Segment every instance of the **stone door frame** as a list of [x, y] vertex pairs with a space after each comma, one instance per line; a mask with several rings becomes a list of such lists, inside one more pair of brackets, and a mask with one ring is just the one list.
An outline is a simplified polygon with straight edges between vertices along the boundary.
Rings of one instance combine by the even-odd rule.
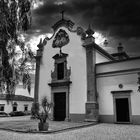
[[[69, 121], [70, 120], [69, 115], [70, 117], [69, 113], [70, 115], [69, 110], [69, 88], [67, 87], [59, 87], [55, 88], [52, 88], [51, 97], [51, 101], [54, 105], [54, 94], [58, 94], [64, 92], [66, 95], [66, 116], [65, 121]], [[54, 120], [54, 106], [51, 110], [51, 119]]]
[[[114, 117], [114, 123], [132, 123], [132, 115], [131, 100], [131, 94], [129, 94], [133, 91], [131, 90], [126, 90], [122, 91], [111, 91], [111, 92], [113, 95], [113, 103]], [[127, 98], [128, 100], [129, 115], [130, 121], [128, 122], [119, 122], [117, 121], [116, 106], [116, 99], [124, 99], [122, 98]]]

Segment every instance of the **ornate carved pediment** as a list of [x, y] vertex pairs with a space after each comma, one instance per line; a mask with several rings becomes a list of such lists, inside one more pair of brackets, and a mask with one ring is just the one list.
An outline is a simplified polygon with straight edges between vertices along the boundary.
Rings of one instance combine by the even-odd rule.
[[40, 49], [39, 50], [43, 51], [44, 46], [48, 43], [47, 42], [46, 37], [42, 42], [42, 38], [41, 37], [39, 44], [36, 46]]
[[84, 40], [86, 38], [86, 34], [83, 28], [81, 27], [77, 27], [77, 31], [76, 29], [77, 33], [77, 35], [80, 35], [82, 40]]
[[74, 23], [70, 20], [62, 19], [60, 20], [53, 25], [52, 27], [54, 31], [55, 31], [60, 27], [64, 26], [69, 29], [72, 29], [74, 25]]
[[61, 48], [69, 43], [69, 37], [65, 30], [60, 29], [57, 33], [53, 41], [52, 47], [55, 48], [60, 48], [61, 50]]
[[65, 58], [69, 55], [65, 53], [60, 52], [62, 53], [58, 54], [57, 53], [54, 57], [53, 55], [53, 59], [57, 60], [58, 59]]

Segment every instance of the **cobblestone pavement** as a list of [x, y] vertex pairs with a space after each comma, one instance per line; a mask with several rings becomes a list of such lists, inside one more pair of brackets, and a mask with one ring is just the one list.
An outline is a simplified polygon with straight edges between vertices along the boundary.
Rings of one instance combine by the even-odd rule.
[[140, 125], [129, 125], [111, 124], [99, 124], [93, 126], [79, 129], [67, 131], [59, 133], [51, 134], [38, 134], [20, 133], [5, 131], [1, 130], [0, 133], [0, 140], [140, 140]]

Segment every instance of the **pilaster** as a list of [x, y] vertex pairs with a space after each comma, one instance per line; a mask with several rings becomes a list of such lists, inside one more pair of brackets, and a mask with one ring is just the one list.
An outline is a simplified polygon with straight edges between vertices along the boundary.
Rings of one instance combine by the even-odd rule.
[[36, 103], [40, 102], [38, 101], [39, 93], [39, 86], [40, 72], [40, 65], [43, 52], [42, 54], [43, 50], [43, 48], [45, 44], [44, 41], [43, 43], [41, 38], [39, 45], [38, 43], [37, 47], [39, 48], [37, 51], [37, 55], [35, 56], [36, 62], [36, 66], [35, 79], [35, 83], [34, 98], [34, 102]]
[[98, 122], [98, 105], [96, 93], [96, 80], [95, 73], [96, 73], [95, 69], [96, 57], [95, 50], [94, 45], [95, 47], [94, 37], [92, 36], [94, 32], [90, 29], [90, 26], [89, 28], [86, 33], [87, 33], [87, 36], [84, 41], [83, 46], [85, 47], [86, 53], [86, 60], [87, 66], [86, 64], [87, 74], [87, 101], [85, 105], [86, 113], [85, 117], [85, 121], [91, 121]]
[[[35, 84], [34, 97], [34, 102], [37, 103], [38, 102], [38, 98], [39, 86], [39, 81], [40, 67], [40, 62], [41, 56], [36, 55], [38, 56], [34, 57], [36, 58], [36, 66], [35, 79]], [[37, 53], [40, 53], [38, 50]]]

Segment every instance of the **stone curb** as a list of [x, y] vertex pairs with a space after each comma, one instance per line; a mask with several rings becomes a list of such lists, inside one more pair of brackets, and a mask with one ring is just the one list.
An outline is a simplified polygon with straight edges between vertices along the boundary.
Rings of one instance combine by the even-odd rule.
[[26, 131], [22, 130], [24, 131], [20, 130], [7, 128], [0, 128], [0, 130], [2, 130], [14, 132], [22, 133], [35, 134], [52, 134], [59, 133], [67, 131], [69, 131], [82, 128], [90, 127], [99, 124], [97, 123], [92, 123], [90, 124], [86, 124], [78, 126], [71, 127], [57, 130], [43, 131], [28, 131], [24, 130]]

